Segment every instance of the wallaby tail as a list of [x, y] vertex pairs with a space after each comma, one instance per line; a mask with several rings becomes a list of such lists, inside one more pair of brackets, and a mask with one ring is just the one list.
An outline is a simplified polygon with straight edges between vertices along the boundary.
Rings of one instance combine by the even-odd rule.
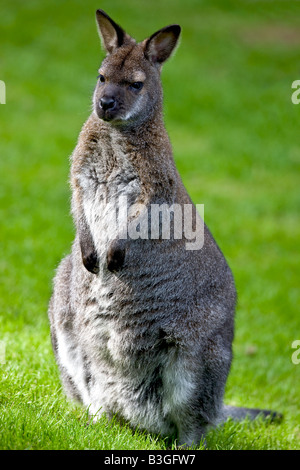
[[283, 415], [277, 412], [270, 410], [261, 409], [247, 408], [223, 405], [222, 416], [223, 421], [226, 421], [229, 417], [236, 421], [240, 421], [246, 418], [253, 420], [257, 417], [262, 417], [263, 419], [267, 419], [271, 421], [280, 421], [283, 417]]

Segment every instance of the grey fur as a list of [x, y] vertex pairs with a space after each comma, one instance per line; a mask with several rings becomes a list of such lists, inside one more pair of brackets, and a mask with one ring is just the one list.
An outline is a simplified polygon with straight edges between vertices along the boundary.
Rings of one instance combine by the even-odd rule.
[[[108, 53], [100, 69], [108, 77], [104, 85], [98, 82], [94, 95], [94, 110], [83, 127], [72, 157], [71, 181], [72, 191], [72, 212], [77, 230], [71, 253], [63, 259], [56, 273], [49, 311], [53, 348], [67, 395], [87, 406], [94, 417], [104, 412], [109, 416], [117, 414], [133, 426], [166, 436], [176, 436], [180, 445], [199, 443], [209, 425], [217, 424], [231, 415], [240, 418], [260, 411], [224, 408], [223, 403], [224, 389], [231, 364], [236, 292], [232, 274], [220, 250], [206, 226], [204, 230], [204, 244], [201, 250], [187, 251], [184, 239], [132, 240], [109, 239], [111, 218], [101, 204], [105, 200], [115, 206], [119, 194], [126, 195], [130, 203], [141, 202], [148, 207], [152, 204], [192, 204], [174, 164], [171, 146], [163, 123], [160, 75], [161, 64], [166, 60], [176, 45], [180, 30], [177, 24], [167, 27], [138, 44], [103, 12], [98, 9], [97, 20], [103, 44]], [[142, 91], [136, 90], [126, 84], [137, 70], [145, 78]], [[117, 101], [116, 109], [110, 114], [100, 107], [103, 96], [109, 100], [112, 95]]]

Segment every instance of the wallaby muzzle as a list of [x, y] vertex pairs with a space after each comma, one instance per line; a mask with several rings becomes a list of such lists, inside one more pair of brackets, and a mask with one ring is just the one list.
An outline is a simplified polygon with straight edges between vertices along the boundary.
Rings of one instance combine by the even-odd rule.
[[99, 118], [105, 121], [111, 121], [119, 118], [120, 113], [124, 99], [122, 92], [119, 87], [113, 84], [106, 85], [98, 99], [96, 111]]
[[100, 107], [105, 111], [109, 109], [113, 109], [115, 106], [116, 102], [114, 98], [113, 97], [105, 96], [104, 97], [100, 99]]

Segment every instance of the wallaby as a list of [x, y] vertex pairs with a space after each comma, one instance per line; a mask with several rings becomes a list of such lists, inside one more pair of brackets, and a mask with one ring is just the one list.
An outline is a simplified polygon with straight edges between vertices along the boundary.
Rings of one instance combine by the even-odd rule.
[[[93, 99], [93, 112], [84, 125], [72, 157], [71, 173], [72, 213], [76, 228], [76, 234], [71, 253], [63, 259], [57, 270], [49, 311], [52, 342], [63, 385], [68, 396], [84, 404], [94, 418], [104, 412], [109, 417], [116, 415], [133, 427], [176, 438], [179, 445], [191, 446], [200, 442], [209, 426], [223, 422], [229, 416], [240, 418], [272, 414], [266, 410], [226, 407], [223, 403], [224, 389], [231, 364], [236, 292], [232, 273], [206, 225], [203, 229], [203, 241], [200, 248], [186, 247], [186, 236], [174, 236], [175, 216], [170, 212], [171, 234], [165, 238], [161, 232], [154, 237], [149, 236], [153, 215], [144, 211], [152, 206], [192, 207], [193, 227], [198, 223], [199, 217], [175, 167], [171, 145], [163, 122], [161, 68], [177, 45], [181, 28], [175, 24], [159, 30], [147, 39], [137, 43], [102, 10], [97, 10], [96, 17], [102, 43], [107, 54], [101, 65]], [[129, 223], [136, 224], [135, 236], [129, 237], [127, 231]], [[140, 228], [145, 221], [149, 222], [148, 232]], [[158, 225], [162, 224], [161, 213]]]

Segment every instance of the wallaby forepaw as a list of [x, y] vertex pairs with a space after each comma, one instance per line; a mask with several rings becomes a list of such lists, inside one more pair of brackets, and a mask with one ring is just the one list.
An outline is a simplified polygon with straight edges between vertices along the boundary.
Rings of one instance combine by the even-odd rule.
[[99, 271], [99, 267], [97, 255], [93, 252], [92, 252], [87, 255], [83, 255], [82, 257], [83, 263], [86, 269], [93, 274], [97, 274]]
[[111, 244], [108, 250], [107, 255], [107, 267], [109, 271], [114, 272], [119, 271], [122, 267], [124, 263], [125, 257], [125, 247], [118, 241], [116, 241]]

